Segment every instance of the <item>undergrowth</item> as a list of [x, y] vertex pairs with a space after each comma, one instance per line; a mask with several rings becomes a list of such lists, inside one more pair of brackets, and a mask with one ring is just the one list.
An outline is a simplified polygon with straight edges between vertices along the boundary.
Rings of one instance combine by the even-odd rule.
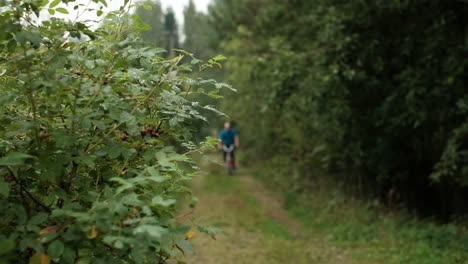
[[370, 260], [376, 263], [406, 263], [417, 264], [468, 263], [468, 233], [465, 225], [451, 223], [439, 224], [429, 220], [420, 219], [403, 211], [391, 211], [376, 201], [364, 201], [356, 199], [342, 191], [333, 181], [331, 177], [319, 169], [314, 170], [310, 182], [299, 184], [294, 181], [294, 169], [288, 159], [283, 157], [278, 157], [251, 167], [256, 168], [253, 174], [262, 180], [266, 185], [275, 190], [284, 193], [284, 207], [299, 221], [303, 224], [306, 230], [323, 236], [332, 245], [348, 249], [359, 259]]

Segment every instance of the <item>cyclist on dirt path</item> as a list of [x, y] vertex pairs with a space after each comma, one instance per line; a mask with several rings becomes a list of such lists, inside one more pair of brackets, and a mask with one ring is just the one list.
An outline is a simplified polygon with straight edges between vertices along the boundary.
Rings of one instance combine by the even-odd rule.
[[[234, 149], [238, 148], [239, 146], [239, 137], [238, 132], [234, 129], [232, 127], [231, 122], [225, 122], [224, 125], [224, 129], [220, 131], [218, 138], [218, 143], [219, 149], [222, 149], [223, 145], [229, 148], [233, 145], [234, 145]], [[235, 150], [233, 150], [232, 153], [232, 158], [234, 162], [234, 169], [235, 167], [235, 158], [234, 154]], [[226, 151], [223, 151], [223, 158], [225, 162], [226, 160]]]

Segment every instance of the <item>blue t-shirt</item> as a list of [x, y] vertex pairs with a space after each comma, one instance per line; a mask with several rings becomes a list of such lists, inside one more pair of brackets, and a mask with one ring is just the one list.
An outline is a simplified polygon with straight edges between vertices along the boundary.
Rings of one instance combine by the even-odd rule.
[[227, 146], [234, 145], [234, 139], [238, 134], [236, 130], [232, 129], [228, 130], [224, 129], [219, 133], [219, 139], [221, 140], [222, 144]]

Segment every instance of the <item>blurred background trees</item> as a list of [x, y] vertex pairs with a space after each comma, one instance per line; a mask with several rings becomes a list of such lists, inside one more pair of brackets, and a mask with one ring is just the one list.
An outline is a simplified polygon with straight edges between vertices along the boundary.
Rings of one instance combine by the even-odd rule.
[[135, 12], [141, 19], [143, 23], [150, 27], [141, 33], [142, 40], [165, 49], [168, 53], [168, 56], [173, 57], [175, 54], [173, 50], [180, 48], [180, 41], [177, 20], [173, 10], [169, 8], [164, 12], [159, 1], [157, 0], [154, 2], [149, 1], [150, 5], [142, 5], [137, 8]]
[[[320, 165], [333, 172], [337, 181], [359, 196], [387, 201], [391, 194], [396, 194], [409, 209], [422, 215], [438, 215], [444, 219], [467, 210], [465, 201], [468, 197], [468, 115], [467, 60], [468, 22], [466, 16], [468, 4], [462, 1], [428, 0], [400, 1], [348, 1], [312, 0], [308, 1], [252, 0], [214, 0], [207, 14], [197, 12], [193, 0], [184, 12], [183, 48], [205, 59], [218, 53], [227, 55], [229, 59], [223, 74], [217, 73], [211, 77], [224, 80], [238, 89], [238, 93], [224, 93], [223, 109], [238, 125], [243, 141], [245, 160], [279, 160], [288, 165], [292, 173], [278, 180], [299, 190], [315, 179], [311, 168]], [[200, 126], [202, 135], [210, 133], [206, 126]]]
[[164, 23], [165, 19], [165, 14], [162, 9], [161, 5], [159, 1], [155, 1], [149, 5], [147, 5], [151, 7], [147, 9], [142, 6], [137, 8], [136, 13], [141, 19], [143, 22], [151, 27], [150, 29], [146, 30], [141, 33], [142, 37], [145, 41], [160, 47], [166, 47], [167, 39], [167, 35], [168, 35], [165, 31]]

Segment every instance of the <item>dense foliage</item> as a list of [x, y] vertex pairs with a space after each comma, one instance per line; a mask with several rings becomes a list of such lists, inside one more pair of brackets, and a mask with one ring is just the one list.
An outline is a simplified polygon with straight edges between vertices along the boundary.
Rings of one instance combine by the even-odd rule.
[[302, 183], [310, 178], [310, 168], [318, 159], [328, 168], [337, 172], [337, 179], [361, 194], [379, 198], [389, 204], [404, 202], [408, 207], [422, 213], [446, 217], [466, 211], [468, 168], [468, 95], [466, 86], [467, 70], [467, 2], [454, 0], [364, 1], [312, 0], [308, 1], [252, 0], [216, 0], [210, 10], [210, 18], [217, 33], [219, 46], [231, 58], [227, 67], [229, 79], [239, 90], [239, 94], [225, 100], [225, 111], [238, 121], [245, 145], [255, 147], [255, 157], [268, 158], [279, 155], [292, 162], [296, 178]]
[[[215, 91], [227, 85], [197, 77], [197, 71], [219, 65], [220, 56], [205, 63], [194, 58], [185, 64], [184, 54], [166, 59], [162, 56], [165, 50], [144, 44], [135, 33], [146, 27], [139, 18], [127, 12], [131, 7], [128, 0], [119, 11], [106, 12], [104, 0], [88, 5], [73, 1], [3, 1], [0, 10], [0, 256], [0, 263], [48, 263], [52, 261], [59, 263], [162, 263], [190, 250], [190, 226], [181, 224], [175, 217], [181, 196], [191, 194], [187, 185], [195, 171], [187, 155], [212, 142], [201, 145], [193, 141], [193, 120], [205, 119], [202, 112], [216, 110], [193, 101], [194, 94], [208, 93], [207, 84]], [[68, 14], [70, 10], [78, 10], [76, 20], [54, 18], [38, 20], [46, 14]], [[96, 24], [78, 19], [84, 13], [92, 12], [101, 21], [99, 29], [91, 30]], [[200, 231], [211, 233], [209, 227], [199, 226]]]

